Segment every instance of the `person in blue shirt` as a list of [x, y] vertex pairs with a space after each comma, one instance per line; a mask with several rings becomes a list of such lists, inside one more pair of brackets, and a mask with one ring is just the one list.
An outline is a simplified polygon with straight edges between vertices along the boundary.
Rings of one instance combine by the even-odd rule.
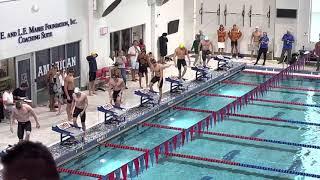
[[254, 65], [257, 65], [259, 60], [260, 60], [261, 55], [263, 54], [264, 58], [263, 66], [265, 65], [268, 49], [269, 39], [267, 33], [268, 32], [263, 32], [263, 36], [260, 38], [259, 43], [260, 41], [260, 46], [257, 59]]
[[293, 44], [295, 41], [293, 36], [290, 31], [286, 31], [288, 32], [282, 37], [283, 45], [283, 47], [281, 55], [279, 62], [280, 65], [284, 60], [284, 56], [286, 52], [287, 54], [287, 62], [288, 64], [291, 60], [292, 56], [292, 52]]

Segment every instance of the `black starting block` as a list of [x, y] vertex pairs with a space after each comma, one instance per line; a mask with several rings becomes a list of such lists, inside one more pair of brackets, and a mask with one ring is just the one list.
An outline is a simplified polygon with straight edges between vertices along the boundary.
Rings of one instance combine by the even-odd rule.
[[170, 92], [173, 93], [174, 93], [185, 90], [187, 88], [184, 88], [184, 86], [185, 82], [179, 79], [177, 78], [179, 77], [169, 77], [164, 79], [170, 83]]
[[96, 109], [100, 112], [104, 113], [104, 123], [107, 124], [113, 124], [111, 123], [116, 122], [118, 124], [125, 121], [125, 117], [121, 118], [120, 116], [123, 114], [125, 109], [117, 106], [109, 105], [105, 105], [107, 106], [100, 106]]
[[134, 91], [134, 94], [138, 96], [140, 96], [140, 107], [146, 105], [150, 104], [150, 105], [154, 106], [157, 104], [153, 101], [155, 101], [154, 97], [157, 93], [156, 92], [152, 92], [149, 90], [138, 90]]
[[60, 142], [61, 146], [63, 144], [71, 138], [74, 139], [79, 136], [83, 134], [83, 132], [80, 127], [75, 126], [67, 122], [65, 122], [58, 125], [52, 127], [52, 130], [58, 133], [60, 133]]
[[210, 72], [209, 73], [210, 69], [211, 68], [205, 67], [198, 66], [200, 67], [192, 67], [190, 68], [194, 71], [196, 71], [196, 80], [207, 80], [212, 78], [212, 76]]
[[232, 64], [230, 63], [231, 61], [231, 57], [223, 56], [215, 56], [211, 58], [215, 59], [214, 60], [218, 61], [218, 63], [217, 70], [219, 71], [224, 70], [226, 71], [232, 68]]

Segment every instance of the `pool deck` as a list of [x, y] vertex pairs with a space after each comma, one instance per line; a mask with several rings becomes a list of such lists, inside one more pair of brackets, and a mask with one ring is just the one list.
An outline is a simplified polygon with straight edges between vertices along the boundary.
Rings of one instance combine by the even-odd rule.
[[[95, 96], [89, 97], [89, 105], [87, 113], [87, 125], [90, 129], [87, 138], [87, 142], [92, 142], [85, 145], [81, 143], [75, 146], [67, 147], [63, 147], [59, 145], [60, 136], [51, 130], [52, 125], [58, 124], [66, 120], [65, 106], [63, 108], [63, 112], [60, 116], [56, 116], [56, 114], [48, 111], [48, 107], [38, 107], [34, 109], [39, 117], [41, 128], [37, 129], [33, 128], [31, 140], [41, 142], [47, 146], [49, 146], [57, 162], [61, 162], [71, 157], [70, 155], [77, 153], [83, 149], [86, 149], [100, 141], [106, 138], [106, 134], [110, 132], [114, 129], [119, 129], [119, 127], [113, 126], [99, 126], [103, 121], [102, 115], [98, 115], [96, 108], [101, 105], [105, 104], [109, 101], [106, 92], [100, 92]], [[128, 125], [132, 125], [137, 122], [135, 119], [152, 108], [135, 108], [139, 103], [139, 97], [133, 95], [133, 91], [139, 86], [137, 82], [130, 81], [128, 84], [129, 89], [125, 91], [124, 95], [125, 99], [124, 107], [131, 108], [127, 113], [127, 119], [126, 123], [131, 122], [125, 125], [124, 123], [120, 124], [120, 131], [128, 127]], [[8, 122], [2, 122], [0, 125], [0, 132], [2, 136], [0, 144], [0, 149], [5, 149], [9, 144], [13, 144], [17, 142], [16, 131], [13, 135], [9, 130], [9, 126]], [[169, 88], [169, 84], [165, 82], [164, 86], [165, 96], [162, 105], [177, 97], [177, 95], [168, 93]], [[176, 70], [174, 66], [172, 66], [165, 70], [165, 77], [176, 75]], [[274, 68], [281, 68], [284, 66], [274, 61], [267, 61], [266, 66]], [[195, 79], [195, 73], [189, 68], [185, 77], [190, 80]], [[235, 61], [238, 62], [245, 63], [249, 66], [252, 66], [255, 61], [248, 59], [240, 59]], [[190, 90], [200, 86], [202, 83], [191, 83], [191, 89]], [[314, 71], [315, 67], [306, 67], [305, 69], [309, 71]], [[212, 62], [208, 65], [215, 68], [217, 62]], [[159, 107], [155, 107], [151, 112], [159, 112]], [[222, 72], [215, 72], [214, 76], [219, 76]], [[147, 116], [144, 116], [138, 120], [141, 120]], [[117, 131], [113, 131], [113, 135], [117, 133]], [[70, 154], [69, 152], [75, 152]], [[260, 66], [255, 66], [259, 68]], [[110, 137], [110, 133], [108, 137]]]

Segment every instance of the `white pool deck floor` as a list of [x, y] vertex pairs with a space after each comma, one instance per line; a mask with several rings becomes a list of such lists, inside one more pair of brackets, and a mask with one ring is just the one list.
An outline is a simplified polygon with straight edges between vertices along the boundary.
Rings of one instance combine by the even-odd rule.
[[[34, 121], [32, 119], [32, 131], [30, 140], [40, 142], [47, 146], [50, 146], [59, 142], [60, 140], [60, 135], [52, 131], [51, 127], [64, 121], [67, 119], [65, 108], [65, 104], [62, 108], [63, 110], [61, 115], [57, 116], [55, 112], [49, 112], [49, 109], [46, 107], [37, 107], [34, 109], [38, 117], [41, 127], [40, 129], [36, 129]], [[98, 113], [96, 109], [99, 106], [107, 104], [109, 101], [109, 97], [107, 93], [108, 92], [98, 91], [96, 96], [88, 96], [89, 104], [87, 111], [87, 116], [86, 120], [87, 128], [89, 128], [103, 122], [103, 116], [98, 117]], [[1, 139], [0, 144], [0, 150], [4, 149], [10, 145], [17, 143], [18, 139], [16, 134], [17, 124], [14, 125], [14, 133], [10, 133], [10, 127], [9, 122], [2, 122], [0, 125], [0, 135]], [[128, 88], [130, 89], [125, 90], [124, 97], [124, 103], [122, 106], [126, 108], [130, 108], [139, 105], [139, 97], [134, 95], [134, 90], [139, 89], [139, 82], [128, 81]], [[165, 70], [164, 77], [177, 76], [177, 70], [173, 64], [173, 62], [170, 62], [171, 66]], [[188, 68], [185, 78], [189, 81], [195, 79], [195, 72]], [[275, 67], [282, 68], [282, 64], [277, 64], [277, 61], [268, 60], [265, 67]], [[234, 61], [247, 63], [249, 65], [253, 65], [256, 60], [250, 60], [250, 58], [246, 58], [244, 59], [239, 59]], [[217, 61], [211, 61], [208, 65], [212, 68], [216, 68], [217, 64]], [[165, 82], [163, 88], [164, 92], [168, 91], [170, 87], [169, 83]], [[306, 67], [306, 70], [315, 71], [315, 67]], [[145, 88], [146, 85], [144, 79], [144, 78], [142, 84]], [[262, 59], [259, 64], [262, 64]], [[158, 88], [155, 86], [155, 91]], [[88, 94], [87, 90], [84, 92]], [[131, 80], [130, 78], [127, 79]], [[150, 76], [149, 79], [150, 82]]]

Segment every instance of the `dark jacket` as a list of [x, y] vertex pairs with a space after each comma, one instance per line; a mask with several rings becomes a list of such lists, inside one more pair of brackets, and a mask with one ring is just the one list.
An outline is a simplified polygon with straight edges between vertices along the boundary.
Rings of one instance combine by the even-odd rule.
[[96, 72], [97, 70], [97, 65], [96, 58], [92, 56], [87, 56], [87, 58], [86, 58], [89, 64], [89, 72]]
[[167, 51], [167, 45], [168, 41], [167, 37], [163, 36], [162, 35], [159, 39], [159, 46], [160, 56], [164, 57], [165, 56], [166, 56], [168, 52]]

